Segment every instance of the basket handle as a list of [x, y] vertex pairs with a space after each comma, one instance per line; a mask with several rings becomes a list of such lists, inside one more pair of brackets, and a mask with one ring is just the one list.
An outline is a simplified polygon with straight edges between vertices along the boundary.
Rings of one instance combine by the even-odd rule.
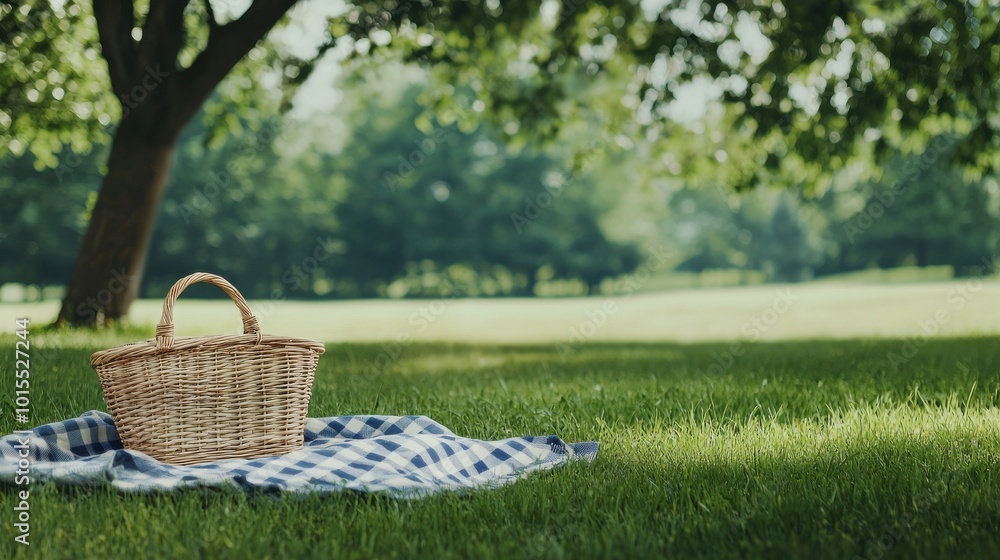
[[173, 306], [180, 294], [190, 285], [201, 282], [212, 284], [222, 289], [232, 300], [241, 311], [243, 326], [243, 334], [256, 334], [257, 344], [262, 340], [258, 321], [251, 311], [245, 299], [236, 288], [220, 276], [208, 273], [194, 273], [177, 281], [169, 291], [165, 299], [161, 319], [156, 328], [156, 344], [157, 350], [168, 350], [172, 347], [174, 339]]

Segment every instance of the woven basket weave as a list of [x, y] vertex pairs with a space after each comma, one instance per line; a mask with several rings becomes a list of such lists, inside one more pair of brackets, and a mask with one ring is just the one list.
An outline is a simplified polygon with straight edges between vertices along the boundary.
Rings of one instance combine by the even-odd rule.
[[[179, 280], [167, 294], [155, 338], [94, 353], [90, 361], [99, 376], [108, 408], [114, 419], [124, 447], [148, 454], [161, 462], [183, 465], [232, 458], [254, 458], [288, 453], [303, 448], [305, 422], [317, 361], [325, 349], [321, 343], [306, 339], [262, 335], [257, 321], [241, 294], [221, 276], [198, 272]], [[232, 299], [242, 314], [244, 334], [174, 338], [173, 307], [178, 295], [191, 284], [205, 282], [219, 287]]]

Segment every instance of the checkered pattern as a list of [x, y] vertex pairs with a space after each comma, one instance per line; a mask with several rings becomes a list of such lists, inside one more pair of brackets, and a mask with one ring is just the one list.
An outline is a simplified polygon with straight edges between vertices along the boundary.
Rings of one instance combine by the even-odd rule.
[[351, 416], [307, 419], [304, 449], [280, 456], [252, 460], [232, 459], [192, 466], [174, 466], [157, 461], [142, 453], [123, 449], [111, 415], [93, 410], [78, 417], [0, 438], [0, 481], [14, 481], [21, 453], [29, 455], [31, 478], [35, 481], [54, 481], [60, 484], [94, 485], [106, 482], [124, 491], [170, 490], [183, 487], [235, 485], [239, 487], [291, 492], [330, 492], [344, 490], [384, 493], [401, 498], [418, 497], [440, 491], [500, 486], [512, 482], [533, 471], [550, 469], [574, 459], [594, 460], [599, 450], [596, 442], [566, 444], [556, 436], [512, 438], [498, 441], [481, 441], [460, 437], [425, 416]]

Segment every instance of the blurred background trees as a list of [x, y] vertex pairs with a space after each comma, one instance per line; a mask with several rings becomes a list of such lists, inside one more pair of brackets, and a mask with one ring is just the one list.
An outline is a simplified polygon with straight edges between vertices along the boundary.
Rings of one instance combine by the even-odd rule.
[[[724, 283], [791, 282], [867, 269], [909, 266], [949, 266], [957, 274], [975, 272], [984, 255], [994, 255], [1000, 238], [1000, 187], [993, 176], [969, 179], [943, 157], [923, 162], [919, 156], [896, 155], [876, 177], [845, 168], [822, 191], [765, 187], [739, 195], [724, 186], [675, 177], [642, 183], [644, 156], [639, 149], [599, 144], [600, 154], [587, 153], [594, 136], [541, 148], [505, 144], [501, 134], [484, 125], [466, 131], [456, 122], [431, 121], [428, 133], [416, 127], [424, 113], [419, 98], [434, 86], [420, 77], [399, 78], [387, 72], [342, 84], [344, 99], [320, 124], [290, 121], [274, 114], [239, 123], [245, 134], [210, 137], [202, 120], [185, 132], [152, 242], [144, 294], [161, 294], [179, 277], [199, 268], [219, 271], [255, 298], [402, 297], [445, 295], [577, 295], [599, 293], [606, 280], [633, 272], [652, 244], [667, 244], [674, 252], [671, 267], [660, 272], [666, 278], [707, 278], [717, 271], [734, 271]], [[0, 278], [43, 287], [63, 284], [95, 198], [101, 158], [100, 148], [80, 159], [77, 167], [37, 171], [30, 156], [0, 158], [0, 196], [14, 203], [0, 207], [5, 236], [0, 242]]]
[[[141, 294], [159, 294], [178, 277], [200, 268], [224, 273], [251, 297], [415, 297], [437, 295], [577, 295], [607, 291], [612, 279], [633, 272], [655, 247], [670, 247], [672, 261], [648, 287], [711, 282], [788, 282], [887, 267], [944, 267], [949, 273], [969, 273], [997, 249], [1000, 57], [996, 2], [901, 2], [889, 7], [865, 1], [784, 3], [718, 2], [382, 2], [338, 4], [317, 15], [320, 40], [299, 50], [291, 48], [303, 17], [278, 28], [286, 34], [256, 45], [182, 131], [152, 234]], [[111, 93], [89, 2], [1, 2], [0, 140], [7, 149], [0, 157], [0, 283], [65, 287], [98, 195], [117, 121], [128, 105]], [[220, 3], [214, 15], [194, 2], [184, 10], [185, 42], [177, 52], [177, 69], [190, 68], [213, 27], [237, 20], [241, 7]]]

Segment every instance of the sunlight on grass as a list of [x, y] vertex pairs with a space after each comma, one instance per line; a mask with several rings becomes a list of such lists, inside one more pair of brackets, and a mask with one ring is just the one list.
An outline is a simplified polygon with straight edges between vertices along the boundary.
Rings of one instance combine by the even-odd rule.
[[659, 462], [678, 467], [693, 463], [703, 463], [721, 466], [750, 466], [759, 461], [785, 463], [827, 461], [843, 468], [859, 450], [876, 448], [881, 445], [903, 449], [924, 447], [935, 448], [947, 455], [966, 445], [983, 459], [1000, 460], [1000, 410], [993, 408], [971, 412], [953, 408], [917, 409], [902, 406], [893, 408], [868, 407], [839, 412], [835, 416], [821, 420], [801, 419], [782, 422], [776, 414], [769, 420], [756, 415], [748, 420], [713, 423], [693, 418], [686, 422], [639, 427], [629, 426], [608, 426], [601, 432], [611, 449], [626, 449], [644, 446], [673, 453], [662, 455]]
[[[814, 341], [750, 344], [725, 367], [712, 367], [731, 344], [586, 344], [567, 353], [557, 345], [510, 346], [412, 343], [398, 346], [386, 361], [387, 344], [330, 344], [318, 367], [309, 416], [369, 413], [430, 416], [463, 436], [493, 440], [511, 436], [557, 434], [567, 441], [601, 441], [601, 455], [594, 464], [572, 464], [495, 491], [440, 495], [416, 502], [349, 496], [273, 498], [223, 490], [153, 495], [122, 494], [105, 488], [79, 489], [41, 485], [32, 490], [32, 524], [41, 531], [31, 551], [45, 558], [103, 556], [109, 549], [122, 557], [158, 556], [239, 558], [309, 556], [360, 558], [375, 556], [508, 558], [609, 557], [799, 557], [822, 558], [942, 557], [995, 558], [1000, 551], [1000, 512], [1000, 373], [1000, 347], [993, 338], [930, 339], [914, 356], [894, 366], [889, 358], [905, 340]], [[141, 330], [112, 333], [40, 333], [35, 335], [41, 367], [32, 376], [33, 420], [49, 423], [104, 406], [97, 377], [87, 362], [91, 351], [143, 336]], [[0, 355], [4, 384], [12, 385], [8, 355]], [[13, 528], [4, 523], [0, 553], [5, 555]], [[3, 433], [17, 429], [9, 413], [0, 418]], [[13, 346], [13, 336], [0, 336], [0, 348]]]
[[[1000, 333], [1000, 314], [991, 302], [1000, 301], [1000, 282], [994, 280], [964, 279], [945, 282], [889, 284], [826, 281], [798, 284], [684, 290], [593, 298], [413, 300], [303, 301], [250, 301], [264, 332], [335, 342], [391, 341], [406, 345], [413, 341], [435, 341], [524, 344], [564, 342], [574, 347], [589, 341], [672, 341], [687, 342], [872, 337], [914, 337], [930, 330], [932, 336], [959, 336]], [[239, 332], [240, 324], [237, 308], [228, 300], [196, 300], [180, 298], [174, 311], [178, 336]], [[30, 304], [0, 304], [0, 332], [13, 332], [14, 317], [27, 316], [40, 326], [53, 319], [58, 307], [56, 301]], [[138, 300], [129, 315], [130, 323], [151, 333], [162, 312], [162, 300]], [[618, 306], [610, 315], [600, 310], [609, 299]]]

